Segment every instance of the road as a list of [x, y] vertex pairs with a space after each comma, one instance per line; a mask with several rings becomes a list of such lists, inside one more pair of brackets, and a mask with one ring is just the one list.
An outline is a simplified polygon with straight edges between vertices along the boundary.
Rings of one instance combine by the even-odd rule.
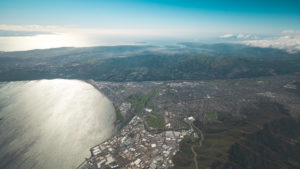
[[[204, 140], [204, 136], [203, 132], [192, 123], [191, 126], [199, 135], [200, 132], [200, 136], [199, 147], [201, 147]], [[199, 169], [197, 159], [197, 154], [194, 149], [195, 144], [194, 146], [193, 144], [193, 146], [191, 146], [191, 151], [192, 151], [194, 156], [194, 160], [195, 168], [198, 169]]]

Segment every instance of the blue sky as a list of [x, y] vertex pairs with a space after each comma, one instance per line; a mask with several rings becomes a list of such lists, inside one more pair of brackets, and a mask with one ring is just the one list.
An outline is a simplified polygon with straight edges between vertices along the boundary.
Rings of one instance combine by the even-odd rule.
[[285, 29], [298, 29], [300, 25], [300, 1], [294, 0], [271, 0], [260, 1], [256, 0], [247, 1], [235, 0], [208, 0], [204, 1], [178, 0], [150, 0], [146, 1], [128, 0], [68, 0], [70, 1], [54, 0], [49, 1], [45, 0], [0, 0], [0, 24], [29, 25], [33, 24], [42, 25], [74, 25], [82, 27], [113, 28], [188, 28], [193, 29], [206, 28], [222, 32], [222, 28], [226, 30], [245, 32], [265, 32], [267, 31], [274, 32]]
[[[224, 37], [248, 37], [256, 35], [260, 35], [261, 37], [277, 35], [281, 35], [283, 31], [290, 30], [297, 32], [300, 30], [300, 1], [296, 0], [229, 0], [200, 0], [196, 1], [190, 0], [146, 0], [142, 1], [134, 0], [53, 0], [49, 1], [45, 0], [0, 0], [0, 31], [5, 32], [7, 37], [7, 32], [13, 31], [48, 32], [52, 33], [63, 32], [72, 32], [89, 34], [88, 32], [98, 32], [94, 29], [102, 30], [102, 39], [109, 34], [118, 34], [125, 38], [141, 37], [149, 35], [155, 35], [159, 38], [167, 37], [182, 38], [216, 38], [225, 35]], [[33, 29], [28, 25], [39, 25]], [[52, 26], [51, 30], [48, 25]], [[68, 30], [66, 28], [73, 28]]]

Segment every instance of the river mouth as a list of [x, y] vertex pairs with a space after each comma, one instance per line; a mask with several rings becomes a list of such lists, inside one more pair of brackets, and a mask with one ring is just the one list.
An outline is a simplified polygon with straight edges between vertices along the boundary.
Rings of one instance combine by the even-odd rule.
[[43, 168], [48, 169], [59, 168], [63, 169], [76, 168], [85, 158], [90, 156], [89, 148], [109, 138], [112, 134], [114, 130], [114, 126], [115, 116], [113, 104], [101, 93], [91, 85], [83, 81], [75, 80], [54, 79], [50, 80], [24, 81], [18, 82], [0, 83], [0, 169], [28, 168], [37, 169]]

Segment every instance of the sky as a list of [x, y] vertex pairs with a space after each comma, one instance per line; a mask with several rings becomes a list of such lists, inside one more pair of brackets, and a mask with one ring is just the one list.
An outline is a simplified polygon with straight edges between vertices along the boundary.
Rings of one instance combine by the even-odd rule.
[[[285, 37], [285, 44], [289, 38], [298, 45], [298, 39], [300, 27], [300, 1], [296, 0], [243, 0], [200, 0], [196, 1], [190, 0], [101, 0], [53, 0], [49, 1], [45, 0], [0, 0], [0, 46], [0, 50], [22, 50], [38, 48], [44, 48], [64, 46], [78, 46], [113, 45], [155, 41], [215, 41], [217, 42], [238, 40], [240, 42], [252, 45], [260, 44], [270, 43], [275, 40], [282, 42], [282, 38]], [[26, 44], [23, 42], [31, 42]]]

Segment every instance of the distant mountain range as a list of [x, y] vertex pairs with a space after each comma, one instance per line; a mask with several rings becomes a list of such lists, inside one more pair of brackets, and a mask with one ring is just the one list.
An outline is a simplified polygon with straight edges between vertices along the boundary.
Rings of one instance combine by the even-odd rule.
[[14, 52], [0, 52], [0, 81], [24, 80], [60, 78], [75, 79], [91, 79], [105, 81], [141, 81], [174, 80], [193, 80], [226, 79], [266, 76], [291, 73], [300, 71], [300, 53], [289, 53], [280, 49], [252, 47], [238, 44], [210, 44], [188, 43], [180, 43], [176, 45], [162, 46], [111, 46], [99, 47], [77, 48], [60, 48]]

